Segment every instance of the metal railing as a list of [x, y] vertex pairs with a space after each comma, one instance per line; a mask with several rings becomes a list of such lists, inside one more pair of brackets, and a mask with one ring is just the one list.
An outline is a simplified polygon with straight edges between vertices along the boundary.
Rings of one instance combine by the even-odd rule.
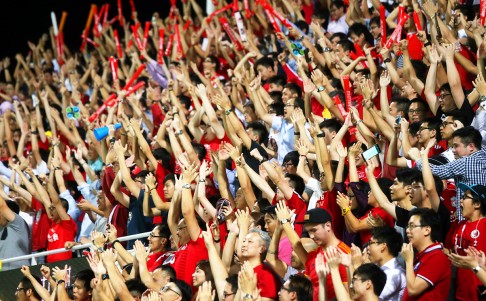
[[[87, 244], [77, 245], [69, 249], [63, 248], [52, 250], [36, 253], [25, 255], [4, 259], [0, 259], [1, 264], [13, 262], [21, 260], [35, 260], [35, 258], [50, 255], [61, 253], [69, 251], [74, 251], [83, 249], [91, 247], [93, 243], [85, 243]], [[148, 237], [151, 232], [141, 233], [117, 238], [120, 242], [127, 241], [142, 238]], [[37, 263], [32, 263], [35, 264]]]

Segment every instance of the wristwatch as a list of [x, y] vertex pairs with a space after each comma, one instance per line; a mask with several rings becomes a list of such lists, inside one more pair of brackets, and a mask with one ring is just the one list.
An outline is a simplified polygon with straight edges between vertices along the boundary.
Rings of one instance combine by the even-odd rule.
[[323, 52], [329, 52], [332, 50], [328, 47], [324, 47], [326, 48], [323, 48]]
[[481, 95], [479, 98], [479, 103], [481, 103], [486, 100], [486, 95]]
[[281, 224], [283, 225], [289, 222], [289, 220], [285, 218], [284, 218], [280, 220]]
[[243, 296], [243, 298], [241, 299], [246, 300], [253, 300], [253, 296], [251, 294], [247, 293]]
[[323, 86], [319, 86], [318, 88], [318, 92], [323, 92], [325, 89], [325, 87]]
[[187, 189], [191, 189], [191, 185], [187, 183], [185, 184], [184, 185], [183, 183], [182, 188]]
[[480, 264], [479, 266], [478, 264], [476, 267], [472, 269], [475, 274], [477, 274], [481, 268]]
[[348, 207], [346, 207], [342, 209], [342, 216], [345, 216], [350, 210], [350, 208]]

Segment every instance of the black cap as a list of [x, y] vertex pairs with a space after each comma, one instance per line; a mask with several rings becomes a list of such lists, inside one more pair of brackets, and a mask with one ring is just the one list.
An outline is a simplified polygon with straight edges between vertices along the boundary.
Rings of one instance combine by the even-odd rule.
[[468, 185], [464, 183], [458, 183], [458, 187], [464, 192], [466, 192], [468, 190], [476, 197], [480, 199], [482, 201], [486, 201], [486, 186], [480, 185]]
[[302, 222], [296, 222], [296, 224], [305, 224], [309, 223], [322, 224], [329, 222], [332, 222], [332, 218], [329, 212], [322, 208], [313, 208], [315, 209], [308, 210], [306, 213]]

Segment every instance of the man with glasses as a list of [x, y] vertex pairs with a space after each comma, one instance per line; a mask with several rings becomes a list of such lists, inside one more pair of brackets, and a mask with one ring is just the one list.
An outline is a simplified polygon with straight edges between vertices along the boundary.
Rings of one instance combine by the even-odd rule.
[[408, 112], [409, 122], [412, 123], [421, 122], [425, 120], [427, 118], [428, 110], [426, 103], [420, 98], [415, 98], [410, 101], [410, 106], [409, 104]]
[[367, 249], [367, 253], [371, 262], [378, 265], [385, 273], [387, 277], [387, 281], [383, 290], [379, 296], [380, 300], [398, 301], [402, 299], [403, 294], [406, 284], [405, 271], [398, 261], [397, 257], [402, 248], [403, 240], [402, 236], [392, 227], [385, 226], [372, 229], [372, 236]]
[[313, 287], [311, 282], [308, 278], [303, 275], [297, 274], [290, 276], [288, 280], [283, 284], [279, 293], [279, 301], [307, 301], [312, 299], [313, 291]]
[[15, 297], [17, 301], [38, 301], [42, 300], [41, 296], [38, 294], [34, 287], [32, 283], [32, 281], [36, 281], [41, 284], [41, 279], [37, 276], [31, 275], [32, 280], [26, 276], [23, 277], [20, 281], [16, 289], [15, 293]]
[[192, 297], [192, 291], [190, 286], [186, 282], [176, 279], [166, 284], [164, 287], [162, 287], [160, 291], [161, 295], [161, 300], [168, 301], [173, 301], [177, 300], [182, 301], [190, 301]]
[[[422, 208], [418, 208], [410, 211], [410, 218], [407, 227], [407, 233], [410, 243], [402, 246], [402, 255], [406, 264], [406, 289], [402, 300], [406, 301], [411, 300], [447, 300], [451, 281], [451, 266], [446, 255], [442, 252], [443, 248], [441, 244], [437, 242], [440, 234], [440, 222], [436, 214], [432, 209]], [[414, 259], [414, 249], [416, 249], [417, 253]]]

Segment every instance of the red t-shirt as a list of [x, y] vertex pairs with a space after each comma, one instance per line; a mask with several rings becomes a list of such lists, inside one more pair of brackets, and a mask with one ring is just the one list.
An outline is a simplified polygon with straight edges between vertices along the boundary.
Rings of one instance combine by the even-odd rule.
[[[306, 262], [305, 267], [305, 273], [310, 279], [314, 287], [313, 300], [318, 301], [319, 281], [318, 275], [315, 270], [315, 260], [318, 254], [323, 252], [322, 246], [308, 253]], [[327, 299], [331, 300], [335, 298], [335, 294], [334, 289], [332, 282], [331, 274], [329, 273], [326, 277], [326, 289]], [[342, 281], [345, 285], [348, 282], [346, 269], [343, 265], [339, 265], [339, 270]], [[351, 250], [344, 242], [340, 241], [337, 247], [339, 250], [347, 254], [350, 254]]]
[[[161, 163], [158, 163], [157, 166], [155, 174], [156, 179], [158, 184], [157, 188], [157, 192], [160, 198], [165, 202], [167, 201], [164, 194], [164, 179], [167, 174], [169, 174], [169, 171], [165, 169]], [[160, 216], [155, 216], [153, 217], [153, 221], [154, 225], [158, 224], [163, 222], [162, 216], [158, 215]]]
[[278, 299], [278, 293], [280, 289], [281, 283], [279, 279], [276, 275], [271, 268], [263, 264], [259, 264], [261, 265], [254, 267], [254, 271], [257, 277], [257, 288], [261, 290], [260, 293], [261, 297], [266, 298], [274, 299], [274, 300]]
[[[302, 222], [304, 221], [304, 217], [307, 210], [307, 203], [294, 191], [290, 199], [286, 199], [286, 203], [289, 209], [291, 210], [295, 210], [296, 217], [295, 221], [294, 228], [298, 235], [301, 236], [303, 229], [303, 224], [298, 224], [298, 222]], [[273, 199], [272, 205], [276, 205], [277, 204], [276, 193]]]
[[[113, 224], [117, 231], [118, 238], [119, 237], [126, 236], [127, 234], [127, 227], [129, 211], [128, 208], [125, 207], [118, 203], [117, 203], [110, 214], [108, 221], [109, 223]], [[126, 246], [126, 242], [122, 242], [122, 245]]]
[[170, 255], [166, 252], [162, 251], [163, 252], [157, 252], [150, 254], [147, 258], [146, 265], [147, 263], [147, 268], [149, 272], [152, 272], [160, 266], [165, 260]]
[[[48, 241], [47, 246], [47, 250], [52, 250], [61, 248], [65, 248], [64, 247], [65, 242], [70, 241], [74, 241], [77, 229], [76, 223], [70, 217], [69, 220], [63, 220], [58, 223], [52, 223], [49, 229], [47, 239]], [[64, 260], [72, 259], [72, 252], [70, 249], [69, 251], [52, 255], [48, 255], [46, 259], [48, 263], [53, 262]]]
[[424, 301], [430, 301], [447, 300], [449, 292], [451, 279], [451, 264], [446, 255], [442, 251], [442, 246], [438, 243], [434, 243], [416, 256], [414, 263], [414, 272], [416, 276], [421, 278], [429, 284], [429, 287], [417, 297], [410, 297], [406, 288], [402, 300], [405, 301], [419, 300]]
[[32, 251], [37, 251], [41, 249], [46, 249], [47, 245], [47, 237], [49, 229], [51, 224], [44, 206], [38, 201], [33, 197], [31, 199], [31, 207], [34, 212], [34, 217], [32, 227]]
[[184, 281], [192, 286], [192, 275], [196, 268], [197, 263], [202, 260], [208, 260], [208, 252], [201, 234], [196, 241], [192, 241], [180, 247], [176, 252], [172, 254], [165, 260], [164, 264], [169, 264], [175, 269], [177, 278]]
[[[379, 207], [376, 207], [371, 209], [363, 215], [360, 219], [361, 220], [365, 220], [368, 216], [368, 214], [372, 214], [375, 218], [379, 216], [384, 222], [386, 226], [394, 227], [395, 223], [395, 222], [392, 216], [386, 212], [383, 208]], [[359, 231], [361, 242], [363, 245], [369, 242], [371, 238], [371, 231], [369, 230]]]
[[343, 217], [341, 214], [341, 208], [338, 206], [336, 201], [337, 197], [337, 190], [333, 189], [332, 191], [325, 191], [316, 203], [316, 208], [322, 208], [328, 211], [332, 217], [332, 221], [331, 226], [335, 236], [341, 240], [343, 232], [345, 228], [345, 222]]
[[[486, 239], [484, 236], [486, 233], [486, 219], [482, 218], [475, 222], [461, 221], [456, 229], [453, 239], [454, 239], [454, 244], [458, 254], [463, 256], [467, 255], [464, 251], [469, 247], [474, 247], [479, 251], [486, 252]], [[456, 300], [469, 300], [473, 301], [478, 300], [477, 295], [478, 286], [482, 286], [482, 284], [471, 269], [457, 268], [456, 289]]]

